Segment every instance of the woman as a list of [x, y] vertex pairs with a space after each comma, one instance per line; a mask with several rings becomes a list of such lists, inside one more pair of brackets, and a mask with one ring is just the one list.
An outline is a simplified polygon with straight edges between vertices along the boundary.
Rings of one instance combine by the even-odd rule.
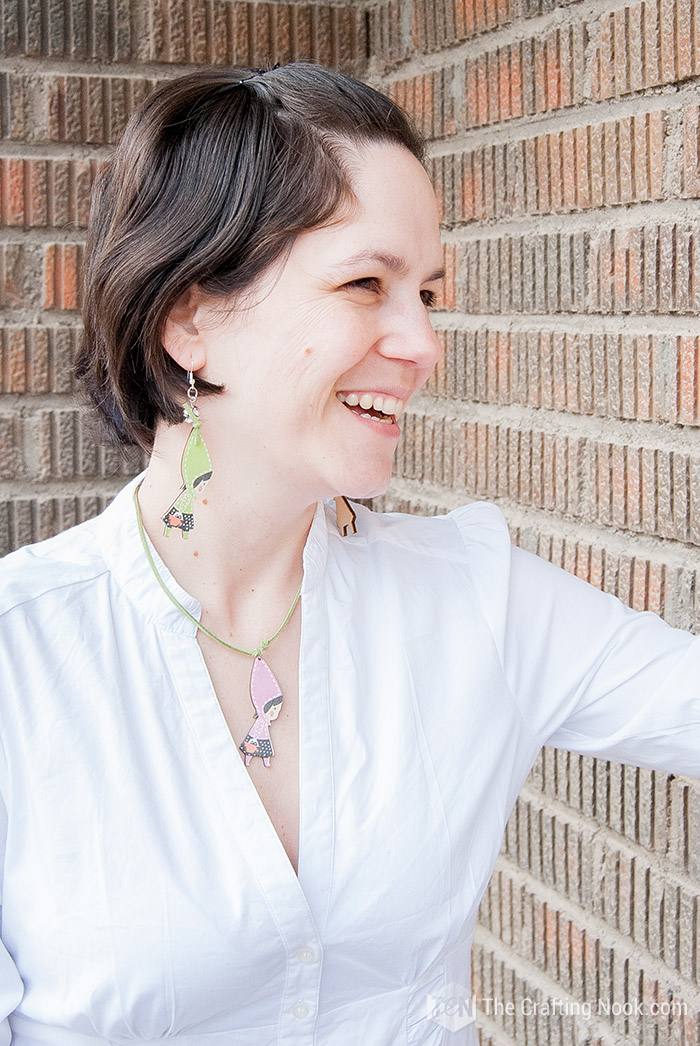
[[402, 410], [433, 369], [440, 350], [428, 316], [443, 279], [436, 201], [421, 161], [423, 146], [400, 109], [365, 85], [309, 63], [263, 71], [201, 72], [170, 82], [154, 93], [133, 120], [95, 192], [87, 264], [85, 340], [77, 368], [114, 435], [151, 451], [150, 463], [99, 518], [4, 560], [0, 657], [3, 758], [0, 782], [7, 818], [3, 903], [3, 1041], [21, 1045], [173, 1042], [176, 1046], [445, 1044], [450, 1034], [431, 1017], [430, 1000], [451, 982], [468, 985], [470, 941], [509, 812], [542, 744], [700, 775], [700, 641], [623, 604], [511, 545], [500, 510], [476, 503], [435, 519], [376, 513], [341, 499], [374, 496], [387, 488]]

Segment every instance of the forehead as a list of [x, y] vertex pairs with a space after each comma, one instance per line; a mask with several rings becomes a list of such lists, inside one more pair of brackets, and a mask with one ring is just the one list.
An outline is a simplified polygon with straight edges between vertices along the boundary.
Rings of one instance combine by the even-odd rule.
[[385, 143], [372, 143], [353, 148], [350, 156], [351, 184], [357, 201], [347, 215], [329, 226], [304, 232], [296, 240], [290, 260], [306, 266], [312, 262], [316, 269], [320, 263], [326, 267], [360, 266], [384, 260], [385, 266], [400, 275], [416, 267], [430, 272], [441, 265], [441, 254], [438, 207], [430, 180], [419, 161], [404, 147]]

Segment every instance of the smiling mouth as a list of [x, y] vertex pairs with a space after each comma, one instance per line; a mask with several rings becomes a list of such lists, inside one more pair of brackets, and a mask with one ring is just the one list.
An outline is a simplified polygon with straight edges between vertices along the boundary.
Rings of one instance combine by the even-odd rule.
[[349, 411], [360, 417], [376, 420], [388, 424], [396, 424], [396, 415], [387, 415], [372, 408], [364, 409], [359, 406], [350, 406], [343, 404]]
[[[403, 409], [403, 402], [391, 397], [377, 396], [376, 401], [381, 405], [378, 409], [373, 402], [364, 406], [361, 402], [347, 402], [348, 399], [358, 401], [358, 394], [348, 394], [339, 391], [336, 396], [346, 409], [360, 417], [381, 422], [388, 425], [397, 425], [397, 413], [392, 412], [397, 406]], [[390, 401], [392, 411], [382, 409], [386, 400]], [[368, 394], [367, 399], [371, 398]]]

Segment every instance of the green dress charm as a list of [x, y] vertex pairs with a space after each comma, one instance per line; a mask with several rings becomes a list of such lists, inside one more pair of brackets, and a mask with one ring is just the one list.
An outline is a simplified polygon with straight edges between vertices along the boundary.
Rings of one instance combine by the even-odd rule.
[[181, 466], [183, 484], [180, 493], [165, 514], [161, 517], [165, 525], [165, 536], [168, 536], [171, 529], [178, 529], [185, 540], [194, 526], [194, 501], [196, 496], [201, 493], [212, 474], [212, 465], [209, 453], [201, 434], [201, 422], [196, 406], [197, 392], [192, 371], [188, 373], [189, 386], [187, 391], [188, 401], [183, 407], [184, 418], [192, 427], [184, 448]]

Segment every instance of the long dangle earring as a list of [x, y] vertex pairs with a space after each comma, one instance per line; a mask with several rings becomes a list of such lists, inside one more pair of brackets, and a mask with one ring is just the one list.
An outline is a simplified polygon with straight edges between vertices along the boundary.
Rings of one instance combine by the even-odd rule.
[[181, 465], [182, 487], [177, 497], [165, 514], [161, 517], [165, 527], [164, 534], [168, 536], [171, 529], [178, 529], [185, 540], [194, 526], [194, 503], [196, 495], [201, 494], [213, 471], [210, 455], [201, 434], [201, 422], [196, 404], [198, 393], [190, 360], [188, 375], [187, 401], [183, 405], [183, 417], [192, 427], [184, 447]]

